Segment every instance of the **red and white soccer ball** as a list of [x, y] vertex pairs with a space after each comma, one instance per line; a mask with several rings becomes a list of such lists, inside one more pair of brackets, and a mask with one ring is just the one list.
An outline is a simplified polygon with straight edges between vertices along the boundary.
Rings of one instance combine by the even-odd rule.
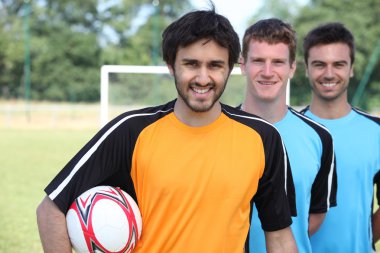
[[72, 245], [76, 252], [83, 253], [101, 253], [115, 252], [119, 253], [132, 252], [142, 232], [142, 218], [138, 206], [131, 196], [119, 188], [108, 186], [97, 186], [81, 194], [72, 204], [66, 216], [68, 232]]

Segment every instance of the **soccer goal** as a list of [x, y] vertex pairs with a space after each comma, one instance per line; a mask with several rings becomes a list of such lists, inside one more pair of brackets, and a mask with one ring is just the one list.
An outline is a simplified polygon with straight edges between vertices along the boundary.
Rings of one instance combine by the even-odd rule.
[[[175, 98], [177, 94], [174, 85], [173, 79], [170, 75], [167, 66], [148, 66], [126, 65], [104, 65], [101, 67], [100, 100], [100, 127], [104, 126], [110, 119], [124, 111], [140, 108], [147, 106], [164, 103]], [[244, 98], [245, 86], [245, 78], [241, 75], [241, 71], [239, 67], [234, 67], [230, 77], [225, 91], [221, 98], [221, 101], [232, 106], [236, 106], [240, 104]]]

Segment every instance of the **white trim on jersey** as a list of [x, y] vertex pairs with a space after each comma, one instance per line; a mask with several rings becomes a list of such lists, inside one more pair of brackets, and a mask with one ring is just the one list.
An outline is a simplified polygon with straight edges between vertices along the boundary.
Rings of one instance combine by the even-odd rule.
[[[235, 114], [231, 113], [224, 109], [222, 110], [224, 111], [230, 115], [232, 115], [238, 117], [244, 118], [251, 119], [263, 122], [264, 123], [268, 124], [268, 125], [273, 127], [278, 133], [281, 136], [278, 130], [274, 125], [263, 119], [257, 117], [251, 116], [247, 116]], [[284, 160], [285, 180], [285, 184], [284, 182], [285, 188], [285, 192], [287, 195], [287, 174], [288, 170], [287, 165], [287, 155], [284, 143], [281, 137], [281, 141], [284, 155]]]
[[333, 173], [335, 161], [335, 153], [333, 156], [332, 163], [330, 167], [330, 170], [328, 176], [328, 187], [327, 204], [327, 210], [326, 210], [327, 212], [330, 208], [331, 202], [330, 204], [331, 189], [332, 187]]
[[152, 113], [144, 113], [128, 115], [117, 122], [105, 132], [93, 146], [87, 151], [73, 168], [70, 173], [53, 192], [49, 194], [49, 199], [54, 200], [57, 196], [63, 190], [80, 168], [91, 156], [97, 149], [104, 140], [120, 125], [127, 120], [131, 118], [142, 116], [149, 116], [154, 115], [161, 112], [165, 113], [171, 110], [173, 110], [173, 108], [169, 108], [171, 109], [164, 111], [160, 110], [156, 112]]
[[310, 122], [311, 123], [312, 123], [324, 129], [331, 134], [329, 130], [323, 125], [317, 122], [306, 116], [305, 115], [298, 112], [291, 108], [290, 108], [292, 112], [300, 117], [301, 117]]
[[[335, 151], [334, 142], [332, 142], [333, 149], [334, 155], [333, 153], [332, 161], [328, 175], [328, 184], [327, 203], [327, 211], [329, 210], [331, 205], [330, 200], [332, 186], [333, 174], [335, 162]], [[311, 123], [316, 125], [324, 129], [331, 135], [330, 131], [325, 126], [318, 122], [317, 122], [310, 118], [294, 110], [295, 109], [290, 108], [293, 113], [306, 120]]]

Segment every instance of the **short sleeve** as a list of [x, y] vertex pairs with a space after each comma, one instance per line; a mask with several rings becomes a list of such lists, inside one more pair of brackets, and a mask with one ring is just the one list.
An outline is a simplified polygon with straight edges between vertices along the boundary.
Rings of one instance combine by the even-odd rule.
[[[278, 132], [274, 131], [272, 135], [264, 139], [265, 161], [266, 162], [263, 176], [260, 178], [257, 192], [254, 198], [255, 204], [257, 208], [259, 217], [264, 231], [276, 231], [292, 225], [291, 214], [296, 214], [294, 184], [292, 180], [290, 164], [287, 157], [285, 148]], [[286, 193], [290, 194], [289, 199]]]
[[322, 144], [322, 148], [321, 165], [312, 186], [310, 208], [309, 213], [323, 213], [327, 212], [329, 208], [337, 205], [336, 197], [337, 191], [337, 176], [335, 162], [335, 156], [332, 137], [327, 131], [322, 132], [324, 133], [320, 133]]

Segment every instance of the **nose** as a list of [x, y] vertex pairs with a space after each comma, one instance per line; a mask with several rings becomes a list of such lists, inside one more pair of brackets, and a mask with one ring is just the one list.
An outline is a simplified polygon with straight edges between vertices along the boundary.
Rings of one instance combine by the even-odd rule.
[[207, 68], [205, 67], [198, 69], [197, 75], [195, 81], [200, 85], [204, 85], [202, 86], [209, 84], [211, 79], [210, 78], [209, 72]]
[[273, 72], [272, 67], [270, 62], [265, 62], [265, 64], [263, 66], [263, 70], [262, 72], [264, 76], [271, 76]]
[[333, 67], [331, 66], [327, 66], [325, 71], [324, 76], [326, 79], [333, 79], [334, 77]]

